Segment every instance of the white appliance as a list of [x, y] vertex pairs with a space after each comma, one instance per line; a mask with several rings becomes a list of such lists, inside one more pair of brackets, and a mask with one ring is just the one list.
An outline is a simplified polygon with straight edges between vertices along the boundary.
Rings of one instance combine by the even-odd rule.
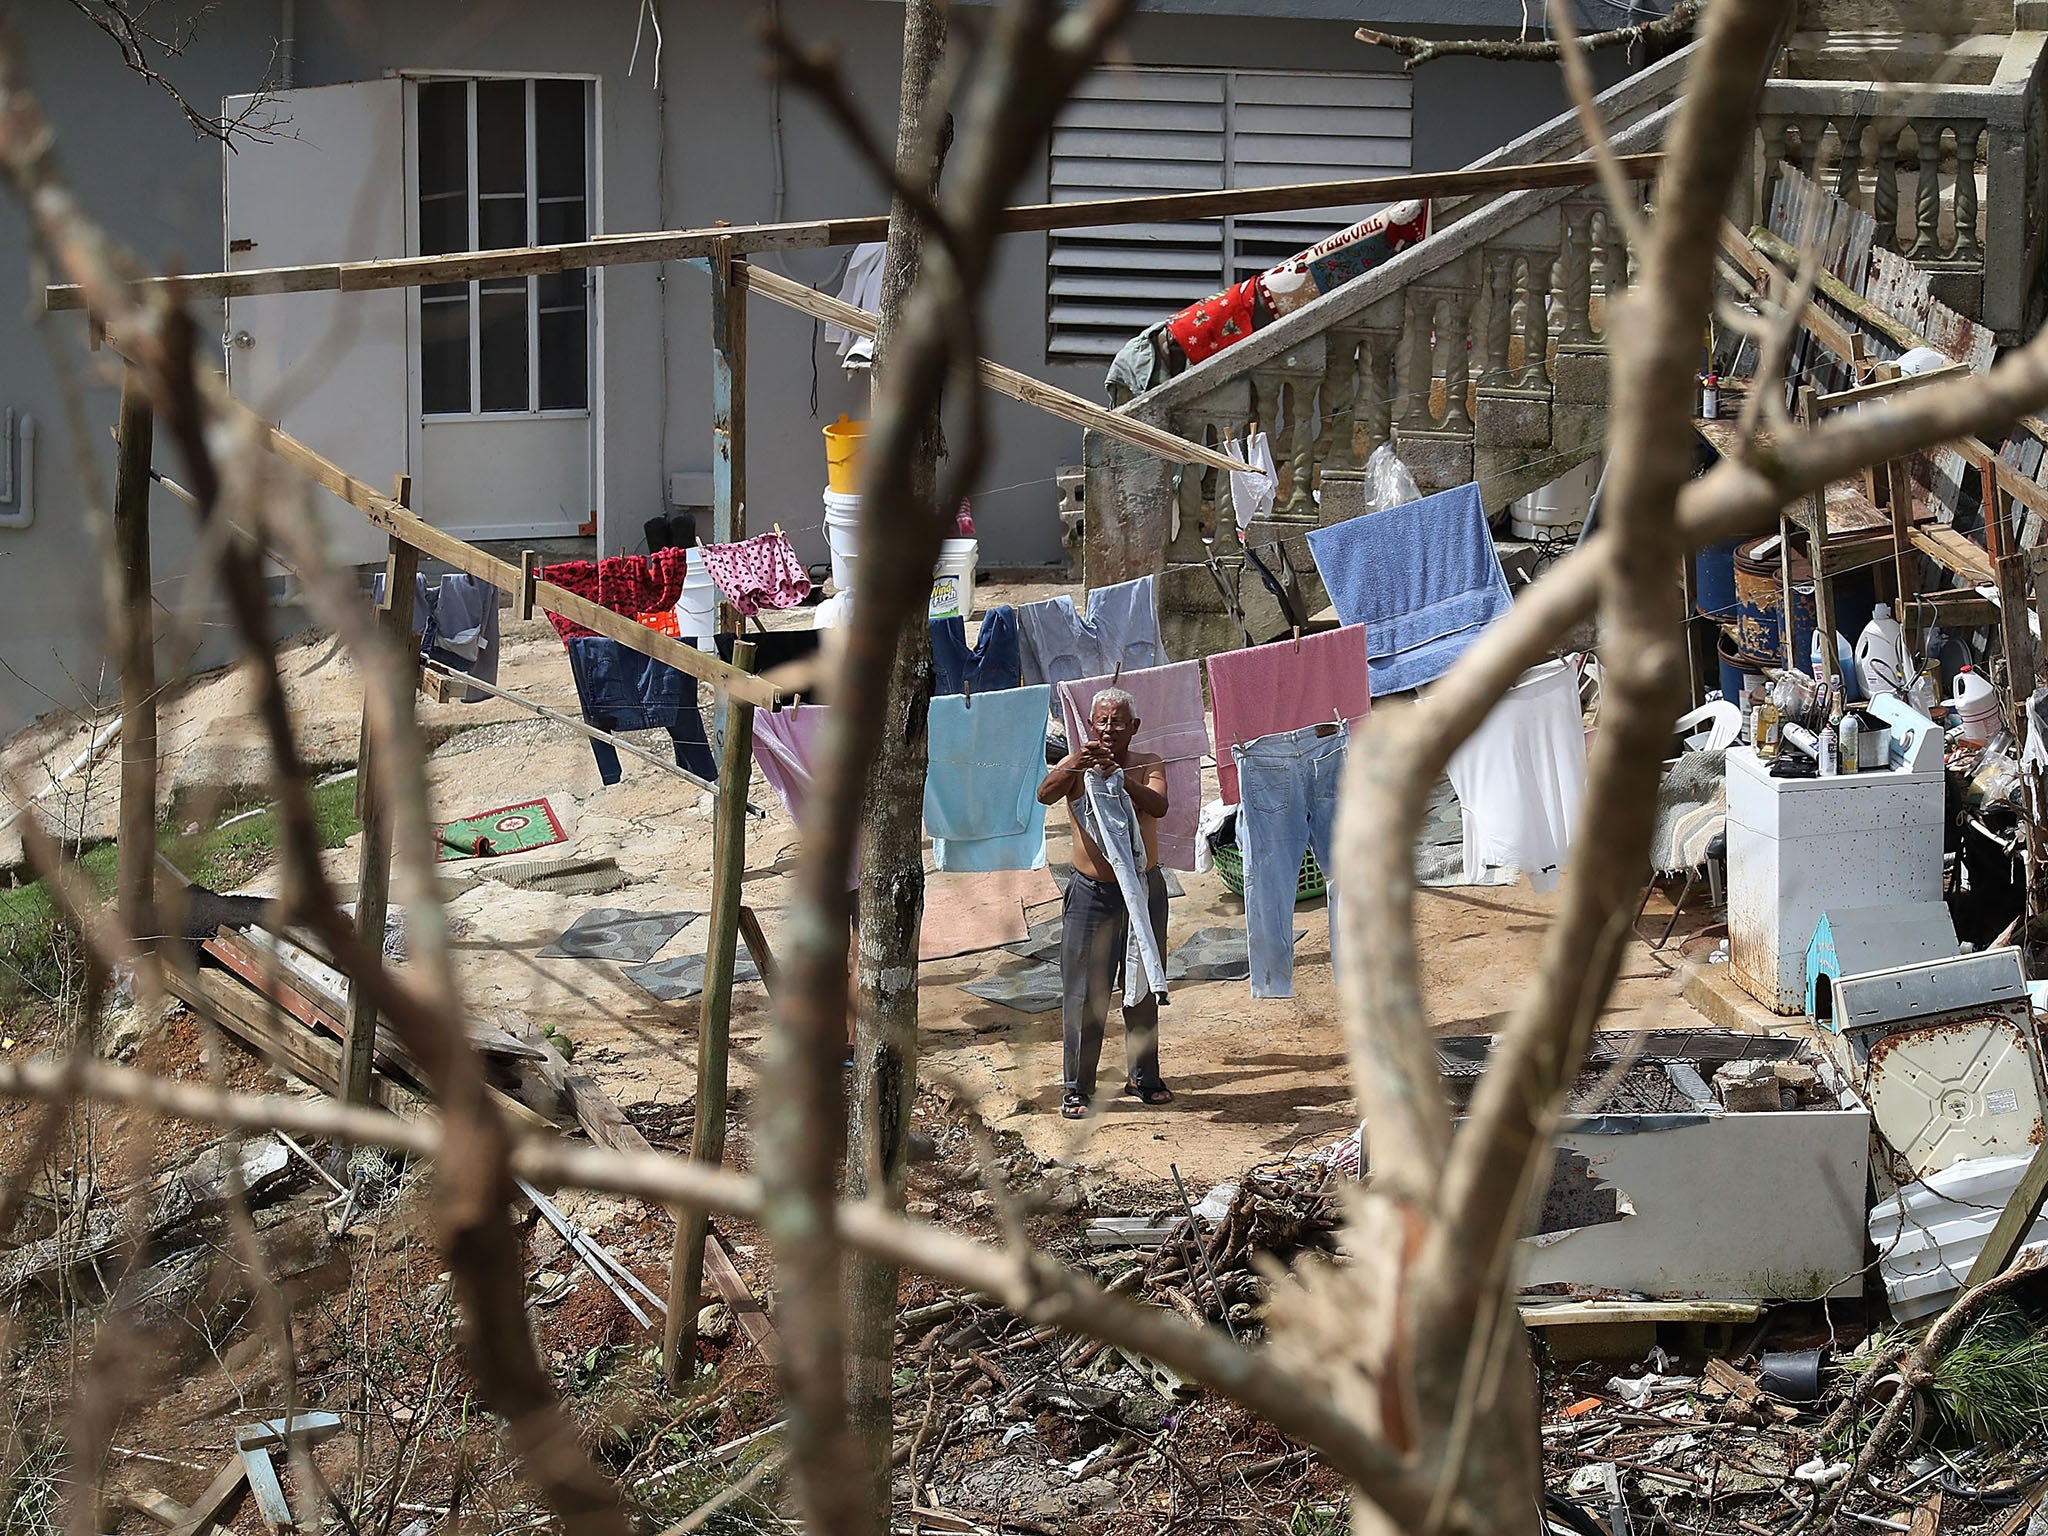
[[1805, 1012], [1807, 951], [1823, 912], [1941, 899], [1945, 779], [1938, 757], [1930, 768], [1910, 772], [1903, 763], [1925, 761], [1908, 730], [1903, 750], [1895, 732], [1893, 762], [1901, 766], [1815, 779], [1774, 778], [1751, 746], [1727, 752], [1727, 859], [1731, 961], [1738, 981], [1752, 996], [1781, 1014]]
[[1927, 1179], [1963, 1161], [1987, 1157], [2028, 1155], [2044, 1135], [2044, 1099], [2038, 1039], [2018, 949], [2006, 947], [1840, 977], [1834, 988], [1839, 1038], [1822, 1037], [1824, 1045], [1871, 1111], [1876, 1130], [1904, 1167], [1881, 1162], [1880, 1194], [1888, 1193], [1894, 1179]]

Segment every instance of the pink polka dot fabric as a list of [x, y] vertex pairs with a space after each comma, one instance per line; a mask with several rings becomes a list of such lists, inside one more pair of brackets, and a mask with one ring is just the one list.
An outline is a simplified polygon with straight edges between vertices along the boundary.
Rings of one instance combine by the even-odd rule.
[[785, 533], [773, 532], [735, 543], [702, 545], [704, 564], [723, 597], [742, 615], [752, 617], [762, 608], [787, 608], [803, 601], [810, 594], [811, 582]]

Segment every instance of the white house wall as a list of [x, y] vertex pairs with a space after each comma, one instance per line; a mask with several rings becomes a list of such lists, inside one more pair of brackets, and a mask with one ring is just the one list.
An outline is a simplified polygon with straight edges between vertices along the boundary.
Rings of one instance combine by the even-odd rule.
[[[728, 0], [662, 0], [664, 113], [657, 114], [650, 32], [633, 78], [626, 75], [638, 7], [634, 0], [500, 0], [462, 7], [362, 0], [347, 7], [299, 4], [295, 84], [306, 86], [369, 78], [394, 70], [590, 73], [599, 76], [601, 208], [606, 231], [877, 212], [886, 202], [814, 107], [794, 90], [780, 93], [782, 196], [777, 209], [771, 95], [751, 32], [760, 7]], [[1, 732], [101, 687], [97, 584], [85, 509], [88, 491], [44, 341], [25, 317], [32, 282], [21, 221], [11, 202], [0, 206], [0, 402], [39, 420], [38, 519], [31, 530], [0, 530]], [[222, 265], [219, 150], [187, 129], [166, 96], [124, 72], [114, 48], [67, 6], [0, 1], [24, 41], [31, 74], [57, 125], [62, 156], [87, 204], [150, 262], [208, 270]], [[691, 268], [634, 266], [605, 272], [592, 376], [605, 396], [597, 469], [605, 553], [640, 548], [642, 520], [661, 510], [668, 475], [710, 467], [707, 280]], [[780, 520], [808, 559], [821, 560], [822, 423], [864, 411], [864, 383], [843, 379], [827, 346], [813, 346], [811, 322], [758, 301], [749, 312], [748, 506], [756, 527]], [[1054, 469], [1079, 460], [1079, 429], [1010, 401], [989, 402], [994, 441], [974, 500], [984, 565], [1043, 565], [1060, 558]], [[1553, 114], [1564, 102], [1553, 67], [1448, 60], [1415, 75], [1413, 162], [1418, 170], [1458, 166]], [[1355, 20], [1181, 14], [1142, 14], [1128, 33], [1129, 56], [1146, 65], [1388, 69], [1390, 59], [1351, 40]], [[1101, 399], [1098, 367], [1045, 364], [1045, 237], [1021, 234], [1004, 242], [984, 320], [992, 356], [1086, 396]], [[836, 40], [863, 107], [879, 126], [893, 119], [901, 9], [869, 0], [783, 0], [781, 16], [799, 37]], [[195, 42], [165, 68], [196, 103], [261, 85], [280, 12], [276, 0], [225, 0], [199, 19]], [[181, 575], [191, 547], [190, 513], [160, 493], [152, 510], [159, 594], [172, 607], [188, 607]], [[102, 352], [84, 381], [85, 445], [103, 487], [110, 482], [117, 383]], [[795, 251], [760, 258], [803, 282], [827, 283], [845, 252]], [[200, 662], [219, 661], [225, 631], [210, 627]], [[45, 322], [60, 337], [83, 337], [76, 315]], [[1024, 201], [1045, 196], [1043, 171], [1017, 190]], [[218, 332], [217, 305], [202, 318], [202, 335]]]

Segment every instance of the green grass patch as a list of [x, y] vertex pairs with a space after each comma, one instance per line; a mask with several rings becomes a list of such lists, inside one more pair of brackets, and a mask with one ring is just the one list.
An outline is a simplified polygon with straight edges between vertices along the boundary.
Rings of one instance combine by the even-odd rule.
[[[0, 893], [0, 1018], [12, 1018], [18, 1010], [57, 1003], [76, 964], [76, 949], [46, 884], [40, 880]], [[216, 890], [233, 889], [269, 867], [279, 854], [279, 815], [273, 806], [231, 824], [188, 834], [160, 825], [157, 845], [167, 859], [195, 883]], [[340, 847], [361, 828], [354, 809], [356, 780], [352, 777], [313, 788], [311, 795], [316, 834], [322, 849]], [[112, 840], [93, 845], [78, 856], [78, 865], [102, 898], [112, 895], [117, 877], [118, 849]]]

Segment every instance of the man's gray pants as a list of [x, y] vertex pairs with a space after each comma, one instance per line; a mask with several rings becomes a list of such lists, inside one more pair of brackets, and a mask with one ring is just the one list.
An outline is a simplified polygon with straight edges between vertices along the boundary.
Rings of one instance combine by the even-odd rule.
[[[1118, 994], [1129, 935], [1129, 913], [1120, 889], [1114, 881], [1097, 881], [1075, 872], [1069, 879], [1064, 896], [1060, 963], [1063, 989], [1063, 1076], [1065, 1093], [1092, 1100], [1111, 998]], [[1128, 1079], [1143, 1091], [1161, 1085], [1157, 1036], [1158, 1002], [1148, 994], [1143, 1002], [1123, 1004]], [[1163, 952], [1166, 938], [1168, 894], [1163, 870], [1155, 866], [1146, 876], [1150, 923]]]

